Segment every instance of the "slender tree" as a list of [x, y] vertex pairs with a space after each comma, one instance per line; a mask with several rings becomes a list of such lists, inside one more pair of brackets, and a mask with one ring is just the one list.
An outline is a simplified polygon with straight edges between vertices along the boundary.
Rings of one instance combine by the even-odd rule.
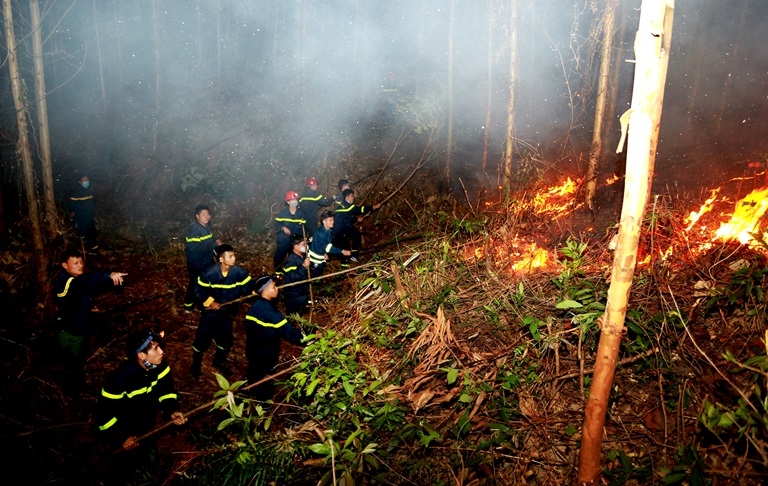
[[603, 40], [601, 52], [601, 59], [593, 131], [593, 136], [589, 162], [586, 177], [587, 182], [586, 191], [586, 201], [589, 208], [593, 209], [593, 201], [596, 190], [596, 177], [598, 165], [602, 155], [605, 128], [604, 127], [608, 97], [611, 66], [612, 45], [617, 0], [608, 0], [603, 19]]
[[32, 25], [33, 63], [34, 68], [35, 90], [36, 95], [35, 100], [37, 115], [37, 122], [39, 137], [38, 143], [41, 161], [45, 214], [44, 219], [49, 239], [53, 239], [57, 234], [59, 227], [54, 194], [54, 186], [47, 105], [47, 98], [43, 57], [42, 27], [38, 0], [30, 0], [30, 16]]
[[481, 167], [484, 174], [487, 170], [487, 165], [490, 135], [490, 126], [492, 114], [493, 74], [493, 6], [494, 0], [488, 0], [487, 51], [487, 69], [486, 92], [486, 114], [484, 130], [482, 165]]
[[447, 147], [445, 173], [447, 183], [450, 187], [451, 170], [454, 148], [454, 118], [453, 114], [454, 102], [453, 86], [454, 78], [453, 68], [454, 56], [455, 8], [456, 0], [451, 0], [449, 12], [448, 47], [448, 71], [447, 75], [448, 87], [448, 110], [447, 133]]
[[510, 36], [509, 43], [509, 75], [508, 92], [507, 115], [507, 127], [505, 141], [505, 155], [503, 163], [503, 189], [505, 196], [509, 194], [512, 182], [513, 166], [514, 141], [516, 136], [514, 119], [515, 105], [515, 96], [518, 74], [517, 70], [518, 62], [518, 43], [517, 30], [518, 0], [510, 0], [509, 5], [510, 10], [509, 25]]
[[7, 53], [7, 63], [9, 67], [18, 132], [17, 151], [21, 160], [28, 213], [30, 220], [32, 240], [38, 285], [42, 289], [46, 282], [46, 260], [45, 256], [43, 231], [37, 199], [34, 172], [34, 167], [28, 133], [26, 116], [28, 109], [27, 95], [24, 91], [18, 64], [11, 0], [3, 0], [3, 11]]
[[628, 113], [629, 133], [625, 188], [616, 249], [613, 264], [606, 308], [601, 320], [601, 331], [589, 395], [586, 405], [582, 434], [578, 478], [579, 484], [591, 485], [598, 481], [601, 473], [600, 465], [602, 436], [608, 402], [613, 383], [629, 296], [635, 268], [642, 221], [648, 194], [647, 188], [651, 176], [650, 153], [655, 125], [659, 122], [662, 100], [660, 87], [666, 80], [662, 78], [661, 53], [665, 40], [665, 17], [674, 7], [674, 0], [642, 0], [639, 27], [634, 45], [636, 62], [631, 106]]

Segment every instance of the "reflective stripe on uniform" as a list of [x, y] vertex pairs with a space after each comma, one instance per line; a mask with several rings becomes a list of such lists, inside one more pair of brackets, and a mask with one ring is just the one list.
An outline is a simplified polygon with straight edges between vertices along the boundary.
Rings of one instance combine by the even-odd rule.
[[123, 392], [119, 394], [114, 394], [106, 392], [106, 390], [102, 389], [102, 396], [109, 399], [120, 399], [124, 397], [131, 398], [138, 395], [143, 394], [149, 393], [152, 389], [162, 378], [170, 373], [170, 367], [166, 367], [158, 376], [148, 387], [144, 387], [136, 390], [127, 392]]
[[215, 288], [230, 289], [247, 284], [251, 279], [249, 274], [243, 281], [230, 284], [212, 284], [204, 282], [198, 277], [198, 284], [204, 287]]
[[67, 280], [67, 281], [62, 292], [57, 294], [57, 297], [65, 297], [68, 291], [70, 283], [74, 280], [74, 277], [69, 277]]
[[269, 327], [278, 328], [287, 323], [287, 322], [286, 318], [277, 323], [270, 323], [262, 321], [255, 317], [248, 315], [247, 314], [246, 319], [249, 320], [253, 321], [260, 325], [265, 327]]
[[212, 238], [212, 234], [207, 234], [207, 235], [199, 237], [186, 237], [186, 242], [191, 243], [195, 242], [195, 243], [204, 241]]

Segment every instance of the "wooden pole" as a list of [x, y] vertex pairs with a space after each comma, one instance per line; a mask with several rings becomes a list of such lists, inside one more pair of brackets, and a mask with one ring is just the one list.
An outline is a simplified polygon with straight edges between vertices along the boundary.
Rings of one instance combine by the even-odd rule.
[[[237, 391], [239, 392], [246, 391], [259, 385], [273, 380], [294, 370], [299, 367], [302, 363], [299, 362], [281, 371], [265, 377]], [[136, 443], [137, 443], [162, 431], [174, 424], [174, 420], [170, 420], [162, 425], [136, 438]], [[184, 415], [187, 419], [201, 411], [212, 407], [217, 403], [219, 399], [216, 399], [201, 405], [185, 413]], [[126, 450], [122, 447], [112, 452], [116, 454]]]

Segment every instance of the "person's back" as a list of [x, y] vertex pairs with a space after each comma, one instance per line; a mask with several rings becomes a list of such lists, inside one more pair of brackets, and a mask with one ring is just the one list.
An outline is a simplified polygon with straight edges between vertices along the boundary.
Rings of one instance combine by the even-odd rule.
[[304, 211], [306, 219], [305, 229], [307, 238], [312, 237], [318, 226], [318, 213], [320, 208], [330, 206], [334, 202], [333, 198], [323, 196], [319, 191], [319, 186], [316, 178], [311, 177], [306, 180], [307, 186], [302, 191], [299, 201], [300, 208]]

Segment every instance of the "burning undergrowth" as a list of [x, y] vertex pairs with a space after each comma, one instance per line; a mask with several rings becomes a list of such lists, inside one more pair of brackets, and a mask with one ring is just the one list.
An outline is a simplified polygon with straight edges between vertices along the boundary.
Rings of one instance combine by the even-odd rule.
[[[574, 480], [583, 414], [610, 277], [618, 212], [610, 214], [615, 220], [604, 225], [580, 203], [582, 181], [567, 178], [510, 194], [506, 202], [485, 202], [462, 210], [454, 201], [430, 196], [417, 205], [391, 205], [362, 223], [369, 236], [375, 232], [383, 242], [365, 255], [369, 260], [355, 271], [314, 283], [315, 307], [302, 321], [307, 333], [316, 333], [305, 349], [286, 347], [283, 360], [298, 360], [302, 367], [282, 383], [281, 405], [264, 409], [244, 396], [234, 395], [247, 414], [219, 409], [193, 421], [186, 432], [177, 432], [165, 445], [182, 452], [164, 483], [195, 484], [260, 478], [286, 484], [314, 484], [318, 477], [349, 474], [360, 484], [564, 484]], [[614, 482], [693, 484], [705, 477], [725, 483], [759, 480], [768, 464], [766, 421], [766, 260], [761, 225], [765, 198], [760, 177], [729, 182], [702, 194], [662, 195], [649, 200], [625, 325], [626, 330], [604, 437], [605, 477]], [[90, 363], [94, 389], [115, 361], [123, 330], [154, 321], [169, 331], [168, 346], [187, 409], [206, 403], [219, 387], [212, 378], [196, 384], [185, 374], [195, 320], [179, 312], [181, 291], [167, 298], [170, 289], [184, 287], [183, 275], [168, 275], [167, 269], [184, 266], [178, 247], [146, 255], [133, 273], [137, 287], [126, 289], [127, 296], [107, 296], [106, 305], [153, 294], [161, 297], [122, 314], [97, 336], [99, 346]], [[38, 376], [13, 382], [14, 390], [46, 397], [34, 417], [16, 407], [3, 407], [16, 421], [48, 427], [57, 422], [58, 404], [67, 402], [45, 371], [32, 366], [19, 376]], [[253, 274], [270, 264], [247, 237], [235, 242], [240, 262]], [[96, 262], [120, 267], [136, 256], [128, 250]], [[394, 221], [407, 230], [391, 241], [382, 236]], [[241, 342], [232, 354], [234, 368], [244, 370]], [[407, 226], [401, 214], [412, 214], [419, 230]], [[55, 443], [51, 435], [27, 432], [31, 436]], [[85, 408], [69, 419], [88, 421]], [[238, 228], [223, 228], [225, 235], [240, 235]], [[34, 365], [31, 349], [19, 355]], [[220, 433], [216, 424], [231, 419]], [[67, 441], [66, 427], [56, 440]], [[212, 376], [206, 362], [203, 375]]]

